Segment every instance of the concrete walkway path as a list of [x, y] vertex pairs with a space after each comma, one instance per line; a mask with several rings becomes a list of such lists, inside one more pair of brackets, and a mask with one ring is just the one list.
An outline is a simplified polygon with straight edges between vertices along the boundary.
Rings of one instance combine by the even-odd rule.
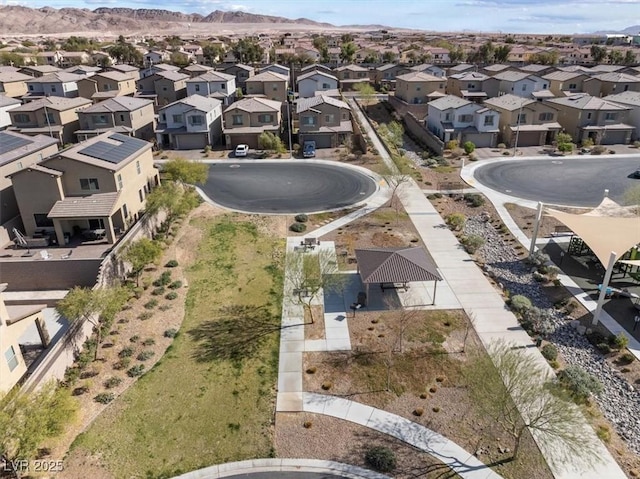
[[334, 396], [304, 392], [303, 397], [304, 411], [313, 413], [326, 415], [352, 422], [394, 437], [430, 455], [443, 462], [464, 479], [501, 479], [501, 477], [480, 461], [472, 454], [445, 437], [423, 426], [395, 414], [360, 403]]

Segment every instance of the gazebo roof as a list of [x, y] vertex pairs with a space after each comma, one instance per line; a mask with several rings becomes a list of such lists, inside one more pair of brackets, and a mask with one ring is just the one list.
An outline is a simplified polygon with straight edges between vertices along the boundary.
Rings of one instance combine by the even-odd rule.
[[437, 270], [437, 266], [425, 249], [418, 247], [410, 247], [408, 248], [388, 248], [356, 249], [355, 254], [363, 283], [400, 283], [426, 281], [438, 281], [442, 280]]

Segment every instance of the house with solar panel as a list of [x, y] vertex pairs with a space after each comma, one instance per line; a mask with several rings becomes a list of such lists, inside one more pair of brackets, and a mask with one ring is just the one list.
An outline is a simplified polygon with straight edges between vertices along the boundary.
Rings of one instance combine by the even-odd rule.
[[119, 235], [137, 220], [145, 205], [145, 200], [151, 189], [159, 184], [159, 172], [154, 166], [151, 143], [117, 133], [107, 132], [65, 150], [10, 175], [25, 233], [29, 236], [46, 233], [51, 236], [58, 245], [63, 245], [73, 236], [115, 243]]

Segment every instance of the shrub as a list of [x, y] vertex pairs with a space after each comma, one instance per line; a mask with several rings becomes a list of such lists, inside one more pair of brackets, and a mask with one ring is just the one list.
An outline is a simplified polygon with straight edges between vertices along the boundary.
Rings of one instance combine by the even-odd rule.
[[178, 289], [182, 287], [182, 281], [178, 280], [173, 282], [168, 286], [168, 288], [173, 289]]
[[169, 260], [165, 265], [165, 267], [169, 268], [173, 268], [178, 266], [178, 261], [176, 260]]
[[461, 242], [468, 254], [473, 254], [481, 247], [485, 244], [485, 239], [478, 235], [472, 234], [470, 235], [466, 235], [461, 238]]
[[630, 364], [635, 361], [635, 356], [629, 352], [626, 352], [620, 356], [619, 361], [622, 364]]
[[142, 343], [143, 346], [151, 346], [155, 345], [156, 342], [154, 338], [146, 338]]
[[127, 370], [127, 375], [130, 377], [136, 377], [142, 375], [144, 371], [144, 365], [142, 364], [137, 364], [139, 365], [134, 366]]
[[640, 148], [640, 141], [634, 141], [633, 143], [633, 147], [636, 148]]
[[570, 366], [559, 373], [558, 376], [560, 383], [571, 395], [576, 402], [583, 403], [589, 398], [591, 394], [597, 395], [602, 392], [603, 386], [597, 378], [590, 374], [579, 366]]
[[303, 427], [307, 429], [311, 428], [313, 423], [310, 421], [306, 421], [303, 423]]
[[554, 361], [557, 359], [558, 351], [556, 346], [550, 343], [546, 343], [542, 348], [541, 351], [542, 356], [549, 361]]
[[598, 343], [595, 347], [603, 354], [607, 354], [611, 353], [611, 348], [608, 343], [604, 342], [600, 343]]
[[507, 156], [511, 155], [511, 152], [509, 151], [503, 151], [502, 154], [503, 156]]
[[606, 443], [609, 443], [611, 439], [611, 432], [609, 427], [605, 425], [598, 425], [597, 428], [596, 433], [599, 439]]
[[151, 309], [155, 308], [158, 304], [158, 301], [155, 299], [151, 299], [151, 300], [144, 304], [144, 308], [147, 309]]
[[104, 381], [104, 386], [105, 388], [110, 389], [116, 387], [121, 384], [122, 380], [121, 378], [113, 376]]
[[178, 330], [174, 328], [172, 328], [164, 331], [163, 336], [169, 338], [174, 338], [177, 336], [178, 332]]
[[136, 359], [140, 361], [145, 361], [153, 357], [155, 353], [153, 351], [149, 350], [146, 350], [141, 352], [137, 355]]
[[464, 200], [473, 207], [479, 207], [484, 205], [485, 201], [484, 197], [478, 194], [465, 194], [464, 196]]
[[606, 147], [605, 147], [601, 145], [597, 145], [591, 149], [591, 153], [597, 155], [598, 155], [602, 154], [606, 152]]
[[153, 313], [149, 312], [142, 312], [138, 317], [138, 319], [144, 321], [150, 319], [153, 315]]
[[164, 304], [159, 307], [160, 312], [161, 311], [165, 311], [170, 310], [172, 306], [169, 304]]
[[456, 140], [449, 140], [445, 145], [445, 149], [449, 150], [453, 150], [459, 147], [459, 142]]
[[465, 215], [461, 213], [453, 213], [448, 215], [445, 219], [447, 225], [454, 230], [460, 230], [464, 225], [466, 221]]
[[175, 300], [178, 296], [178, 295], [175, 291], [171, 291], [165, 295], [165, 299], [170, 300]]
[[396, 467], [396, 458], [394, 452], [388, 448], [383, 446], [376, 446], [367, 450], [365, 454], [365, 462], [374, 469], [380, 472], [392, 472]]
[[298, 222], [296, 222], [291, 225], [289, 229], [294, 232], [300, 233], [306, 231], [307, 227], [306, 224]]
[[621, 350], [626, 348], [629, 343], [629, 339], [622, 331], [615, 336], [612, 337], [612, 344], [617, 350]]
[[581, 146], [584, 148], [589, 148], [594, 146], [594, 142], [593, 139], [589, 138], [586, 138], [581, 141]]
[[525, 296], [521, 295], [514, 295], [510, 300], [510, 305], [513, 310], [521, 314], [525, 312], [530, 309], [531, 309], [532, 305], [530, 299]]
[[161, 287], [157, 287], [152, 290], [151, 294], [155, 296], [159, 296], [164, 294], [165, 290], [163, 286], [159, 286]]
[[142, 279], [142, 286], [145, 291], [151, 286], [153, 280], [149, 277], [146, 277]]
[[154, 281], [153, 284], [155, 287], [165, 286], [171, 283], [171, 271], [164, 271], [159, 278]]
[[112, 393], [100, 393], [94, 397], [94, 400], [99, 403], [103, 404], [107, 404], [114, 400], [116, 396]]
[[526, 261], [534, 266], [539, 269], [545, 265], [550, 261], [550, 257], [546, 254], [538, 250], [529, 256]]
[[139, 338], [139, 335], [135, 335], [131, 337], [130, 340], [131, 343], [135, 343], [138, 342]]
[[127, 347], [123, 349], [118, 353], [118, 357], [122, 359], [123, 358], [127, 358], [132, 356], [134, 352], [134, 349], [131, 347]]
[[306, 223], [308, 220], [308, 216], [305, 214], [299, 214], [294, 217], [295, 221], [301, 223]]
[[315, 374], [317, 370], [317, 368], [315, 367], [310, 367], [306, 369], [306, 373], [309, 374]]
[[127, 357], [127, 358], [120, 359], [120, 360], [113, 364], [113, 369], [118, 370], [123, 370], [130, 366], [131, 359]]
[[498, 149], [504, 149], [506, 148], [506, 144], [504, 143], [499, 143], [497, 146]]
[[466, 141], [463, 145], [464, 150], [467, 155], [471, 154], [475, 149], [476, 147], [474, 143], [470, 141]]
[[134, 287], [132, 291], [134, 296], [136, 299], [140, 299], [144, 291], [144, 288], [142, 287]]
[[323, 390], [329, 390], [333, 386], [331, 382], [329, 381], [324, 381], [321, 386]]
[[586, 336], [589, 341], [592, 345], [596, 346], [601, 343], [606, 343], [604, 335], [600, 332], [596, 330], [595, 330], [591, 332], [586, 334]]
[[414, 415], [419, 417], [423, 415], [424, 413], [424, 409], [419, 407], [419, 408], [414, 409], [413, 414]]

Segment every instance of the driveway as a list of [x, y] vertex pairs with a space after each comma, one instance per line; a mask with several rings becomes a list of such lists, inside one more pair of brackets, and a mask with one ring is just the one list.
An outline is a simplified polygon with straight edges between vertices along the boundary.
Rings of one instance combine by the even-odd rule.
[[214, 203], [233, 210], [253, 213], [272, 214], [288, 214], [317, 212], [345, 208], [364, 201], [377, 191], [375, 178], [358, 169], [330, 162], [303, 160], [290, 160], [270, 161], [228, 161], [211, 163], [207, 182], [199, 189]]
[[640, 166], [640, 156], [612, 156], [535, 159], [520, 159], [492, 161], [486, 164], [474, 164], [473, 175], [477, 182], [500, 193], [519, 198], [553, 204], [577, 206], [596, 206], [601, 202], [604, 190], [608, 188], [610, 198], [622, 203], [625, 190], [635, 185], [640, 185], [640, 180], [629, 177]]

